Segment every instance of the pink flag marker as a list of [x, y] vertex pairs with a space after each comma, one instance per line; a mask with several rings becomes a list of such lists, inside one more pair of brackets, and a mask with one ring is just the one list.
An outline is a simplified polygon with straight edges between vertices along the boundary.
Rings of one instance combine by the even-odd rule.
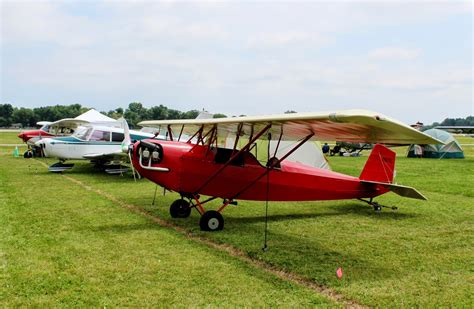
[[340, 279], [341, 279], [343, 275], [343, 271], [341, 267], [339, 267], [338, 269], [337, 267], [336, 274], [337, 278]]

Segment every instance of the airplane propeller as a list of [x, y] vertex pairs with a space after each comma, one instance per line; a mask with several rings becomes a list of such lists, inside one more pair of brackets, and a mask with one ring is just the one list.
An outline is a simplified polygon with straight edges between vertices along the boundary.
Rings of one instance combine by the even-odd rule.
[[135, 181], [136, 181], [136, 177], [135, 170], [133, 165], [131, 152], [133, 151], [132, 144], [128, 124], [125, 118], [122, 118], [124, 130], [124, 139], [121, 145], [121, 149], [123, 153], [127, 153], [129, 158], [132, 170], [132, 173]]

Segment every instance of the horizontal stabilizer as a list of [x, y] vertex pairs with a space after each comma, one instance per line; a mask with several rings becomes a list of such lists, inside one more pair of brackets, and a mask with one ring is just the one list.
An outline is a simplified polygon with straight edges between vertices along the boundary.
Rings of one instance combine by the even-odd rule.
[[374, 184], [380, 185], [401, 196], [411, 198], [423, 200], [427, 200], [427, 198], [414, 188], [411, 187], [394, 184], [387, 183], [374, 181], [369, 181], [361, 180], [361, 183]]

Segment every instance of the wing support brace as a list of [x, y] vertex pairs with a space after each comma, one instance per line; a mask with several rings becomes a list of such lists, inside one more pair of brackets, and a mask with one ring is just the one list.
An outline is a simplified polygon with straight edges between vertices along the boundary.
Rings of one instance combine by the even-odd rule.
[[302, 140], [295, 146], [290, 150], [281, 158], [280, 159], [276, 158], [270, 162], [270, 163], [265, 170], [265, 172], [258, 176], [255, 180], [250, 183], [237, 193], [231, 198], [232, 200], [238, 198], [238, 196], [247, 190], [251, 187], [259, 180], [269, 173], [272, 169], [283, 161], [295, 151], [298, 149], [310, 139], [314, 134], [315, 133], [311, 133]]
[[216, 177], [239, 155], [244, 152], [248, 150], [252, 144], [266, 132], [271, 128], [271, 123], [266, 126], [241, 149], [239, 151], [232, 155], [230, 159], [211, 176], [194, 192], [201, 192], [203, 188], [204, 188]]

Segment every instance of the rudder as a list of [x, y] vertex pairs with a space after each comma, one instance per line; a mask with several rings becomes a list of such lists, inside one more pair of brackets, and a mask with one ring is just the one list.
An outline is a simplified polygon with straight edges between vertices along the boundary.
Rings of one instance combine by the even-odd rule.
[[373, 149], [363, 169], [359, 178], [360, 180], [371, 181], [386, 183], [392, 183], [393, 179], [395, 164], [395, 160], [396, 154], [395, 152], [380, 144], [376, 144]]

